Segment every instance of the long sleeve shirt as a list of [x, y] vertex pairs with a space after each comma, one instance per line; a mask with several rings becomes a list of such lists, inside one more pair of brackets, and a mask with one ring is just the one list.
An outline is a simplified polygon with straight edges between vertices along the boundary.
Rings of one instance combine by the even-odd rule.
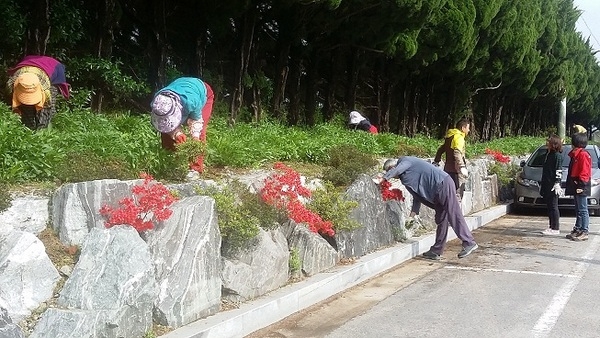
[[386, 181], [392, 178], [398, 178], [411, 194], [414, 198], [413, 204], [411, 211], [417, 214], [419, 213], [421, 203], [433, 208], [436, 195], [442, 183], [448, 176], [446, 172], [422, 159], [410, 156], [400, 157], [395, 167], [389, 170], [383, 177]]

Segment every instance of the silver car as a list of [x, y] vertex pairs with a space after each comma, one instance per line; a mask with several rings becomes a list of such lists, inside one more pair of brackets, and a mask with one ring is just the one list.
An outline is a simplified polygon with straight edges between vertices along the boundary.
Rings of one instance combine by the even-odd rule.
[[[517, 174], [515, 185], [514, 207], [518, 210], [529, 208], [534, 208], [547, 207], [539, 192], [543, 165], [547, 151], [546, 144], [538, 148], [527, 160], [520, 163], [522, 170]], [[600, 215], [600, 170], [599, 166], [600, 148], [595, 145], [588, 145], [585, 150], [591, 155], [592, 163], [592, 171], [591, 194], [588, 198], [588, 208], [591, 215]], [[563, 172], [561, 185], [564, 190], [570, 159], [568, 153], [572, 150], [572, 145], [563, 145]], [[574, 201], [573, 196], [565, 196], [558, 199], [559, 209], [569, 209], [574, 210]]]

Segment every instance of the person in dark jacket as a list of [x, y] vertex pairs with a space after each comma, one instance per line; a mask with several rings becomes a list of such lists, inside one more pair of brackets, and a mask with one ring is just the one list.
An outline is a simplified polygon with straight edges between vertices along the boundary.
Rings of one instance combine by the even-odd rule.
[[565, 195], [561, 186], [562, 172], [562, 139], [556, 135], [552, 135], [546, 140], [547, 152], [543, 167], [542, 178], [540, 188], [540, 194], [546, 202], [549, 220], [549, 228], [541, 232], [545, 235], [560, 235], [559, 224], [560, 215], [558, 207], [558, 202], [559, 196]]
[[372, 134], [378, 134], [378, 130], [375, 126], [371, 124], [369, 120], [363, 116], [357, 111], [351, 111], [349, 115], [349, 128], [356, 130], [358, 129], [361, 130], [366, 131]]
[[588, 239], [589, 225], [589, 214], [587, 201], [587, 197], [591, 195], [591, 164], [592, 162], [590, 154], [585, 149], [587, 145], [587, 135], [584, 133], [576, 133], [572, 135], [572, 143], [573, 148], [568, 155], [571, 158], [569, 166], [565, 192], [568, 195], [573, 195], [575, 204], [576, 221], [571, 233], [567, 235], [567, 238], [577, 241], [583, 241]]
[[445, 247], [449, 225], [453, 229], [457, 237], [462, 241], [463, 248], [457, 258], [463, 258], [469, 255], [478, 247], [464, 217], [457, 197], [454, 183], [451, 177], [440, 168], [422, 159], [409, 156], [402, 156], [398, 160], [388, 159], [384, 164], [383, 168], [386, 172], [382, 179], [387, 181], [393, 178], [398, 178], [413, 197], [413, 204], [411, 210], [410, 217], [418, 215], [422, 203], [435, 210], [436, 233], [435, 242], [428, 252], [423, 253], [424, 258], [435, 260], [440, 259]]

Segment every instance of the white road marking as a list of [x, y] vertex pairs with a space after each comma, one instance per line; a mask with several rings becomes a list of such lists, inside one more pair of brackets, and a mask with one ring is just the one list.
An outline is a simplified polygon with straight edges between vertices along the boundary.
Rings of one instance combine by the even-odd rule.
[[572, 271], [575, 277], [568, 279], [554, 296], [552, 300], [536, 323], [532, 331], [533, 336], [537, 338], [542, 338], [548, 336], [562, 313], [572, 294], [586, 272], [590, 264], [586, 261], [592, 260], [600, 245], [600, 236], [593, 236], [592, 242], [582, 258], [585, 262], [578, 262]]
[[545, 276], [559, 277], [576, 278], [580, 278], [580, 276], [571, 274], [563, 274], [557, 273], [541, 272], [521, 270], [502, 269], [486, 268], [469, 267], [457, 266], [446, 266], [443, 268], [450, 269], [464, 270], [473, 271], [496, 272], [524, 274], [540, 275]]

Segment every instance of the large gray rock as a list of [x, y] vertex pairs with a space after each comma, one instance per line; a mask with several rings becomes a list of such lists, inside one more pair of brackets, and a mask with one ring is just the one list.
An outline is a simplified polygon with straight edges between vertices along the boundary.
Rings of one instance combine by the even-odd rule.
[[47, 332], [53, 332], [52, 337], [73, 337], [70, 332], [77, 329], [96, 334], [74, 335], [78, 336], [119, 337], [140, 337], [152, 327], [152, 308], [156, 295], [157, 289], [151, 255], [148, 246], [140, 237], [135, 229], [130, 226], [123, 225], [106, 229], [96, 228], [92, 229], [83, 244], [80, 256], [71, 276], [65, 284], [58, 299], [58, 308], [46, 311], [34, 332], [34, 337], [48, 337]]
[[289, 224], [282, 228], [289, 231], [286, 235], [290, 250], [297, 250], [301, 261], [301, 269], [304, 276], [311, 276], [315, 274], [326, 270], [333, 267], [339, 262], [340, 258], [338, 252], [320, 235], [309, 230], [306, 226], [289, 221]]
[[100, 208], [105, 205], [113, 207], [118, 207], [118, 202], [125, 197], [132, 197], [131, 187], [137, 184], [141, 184], [143, 180], [122, 181], [114, 179], [106, 179], [93, 181], [66, 184], [60, 187], [54, 194], [51, 201], [52, 207], [52, 227], [58, 233], [60, 241], [64, 244], [69, 245], [81, 245], [89, 232], [92, 228], [97, 227], [103, 228], [106, 220], [99, 212]]
[[[114, 323], [119, 322], [119, 310], [90, 310], [70, 309], [48, 308], [42, 315], [33, 332], [28, 338], [68, 338], [83, 337], [106, 338], [139, 337], [143, 337], [145, 332], [137, 333], [130, 335], [122, 329], [124, 328]], [[139, 331], [132, 327], [130, 331]], [[137, 325], [135, 322], [131, 325]]]
[[6, 309], [0, 306], [0, 337], [5, 338], [22, 338], [23, 334], [21, 329], [18, 325], [14, 324]]
[[228, 256], [223, 258], [223, 268], [221, 274], [223, 285], [223, 298], [235, 302], [253, 299], [285, 285], [288, 279], [289, 261], [289, 253], [287, 241], [283, 233], [278, 229], [267, 231], [261, 229], [259, 234], [252, 244], [234, 252], [228, 253]]
[[220, 248], [221, 237], [218, 225], [214, 199], [204, 196], [186, 197], [172, 205], [173, 214], [169, 219], [157, 225], [155, 229], [144, 234], [151, 251], [156, 273], [156, 277], [159, 287], [159, 292], [155, 301], [154, 318], [157, 323], [167, 326], [178, 327], [215, 313], [220, 310], [221, 282], [220, 276], [221, 262]]
[[28, 232], [14, 231], [7, 235], [0, 237], [0, 306], [5, 307], [12, 319], [17, 322], [30, 315], [42, 302], [46, 301], [52, 297], [54, 288], [60, 277], [58, 272], [46, 254], [44, 244], [34, 235]]
[[38, 234], [46, 228], [49, 218], [49, 209], [48, 211], [49, 198], [40, 196], [19, 196], [12, 199], [11, 206], [0, 214], [0, 224], [9, 224], [18, 230]]
[[360, 175], [358, 179], [352, 183], [346, 192], [346, 197], [350, 200], [354, 200], [359, 203], [358, 207], [353, 210], [350, 217], [356, 220], [361, 226], [360, 228], [350, 231], [337, 232], [335, 236], [338, 250], [344, 258], [359, 257], [374, 251], [379, 248], [388, 246], [394, 243], [393, 233], [390, 224], [386, 221], [385, 208], [379, 187], [373, 182], [372, 178], [366, 175]]

